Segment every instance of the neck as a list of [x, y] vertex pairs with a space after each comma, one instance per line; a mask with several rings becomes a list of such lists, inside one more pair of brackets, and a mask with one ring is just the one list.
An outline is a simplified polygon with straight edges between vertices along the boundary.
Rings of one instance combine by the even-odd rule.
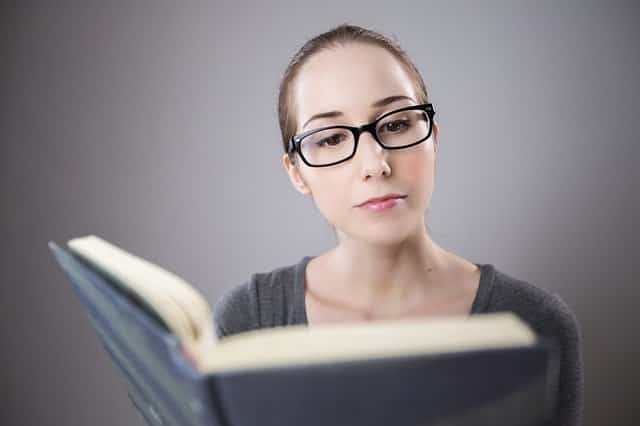
[[422, 226], [408, 238], [396, 243], [383, 245], [354, 239], [340, 233], [340, 244], [329, 253], [329, 263], [336, 281], [331, 286], [333, 291], [348, 295], [358, 306], [372, 307], [382, 302], [389, 303], [397, 302], [401, 304], [422, 299], [443, 285], [442, 277], [445, 266], [445, 251], [429, 238], [423, 223]]

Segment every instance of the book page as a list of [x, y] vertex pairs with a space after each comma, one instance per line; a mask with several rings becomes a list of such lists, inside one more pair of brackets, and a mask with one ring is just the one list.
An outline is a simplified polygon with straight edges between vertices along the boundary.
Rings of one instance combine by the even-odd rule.
[[511, 312], [500, 312], [467, 316], [454, 316], [359, 323], [308, 326], [302, 325], [257, 330], [233, 335], [222, 339], [206, 360], [204, 368], [208, 371], [215, 371], [260, 368], [297, 364], [310, 364], [320, 362], [342, 361], [412, 355], [467, 351], [477, 349], [503, 348], [534, 345], [538, 339], [528, 325]]
[[217, 339], [214, 333], [212, 312], [209, 305], [199, 292], [180, 277], [152, 263], [134, 255], [96, 236], [90, 236], [73, 239], [68, 242], [70, 250], [84, 259], [105, 274], [130, 290], [146, 301], [166, 323], [198, 366], [202, 365], [203, 359], [216, 343]]

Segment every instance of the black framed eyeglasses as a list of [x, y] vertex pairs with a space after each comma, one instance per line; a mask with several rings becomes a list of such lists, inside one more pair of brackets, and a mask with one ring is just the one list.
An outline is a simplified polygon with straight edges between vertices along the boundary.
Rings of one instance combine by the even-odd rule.
[[366, 132], [370, 132], [378, 143], [384, 148], [390, 150], [405, 149], [424, 142], [431, 136], [435, 111], [431, 103], [403, 107], [386, 113], [372, 122], [358, 127], [343, 125], [332, 125], [306, 131], [291, 137], [289, 141], [288, 152], [290, 154], [297, 152], [305, 164], [311, 167], [325, 167], [334, 165], [347, 161], [353, 157], [357, 150], [360, 135]]

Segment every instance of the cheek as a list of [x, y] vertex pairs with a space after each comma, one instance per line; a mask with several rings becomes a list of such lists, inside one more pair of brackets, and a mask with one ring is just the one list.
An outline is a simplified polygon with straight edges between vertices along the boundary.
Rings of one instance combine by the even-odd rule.
[[320, 174], [312, 172], [308, 174], [307, 181], [311, 189], [314, 203], [323, 216], [333, 223], [340, 221], [341, 216], [348, 212], [351, 205], [356, 203], [351, 198], [348, 185], [349, 179], [341, 170], [321, 170]]
[[407, 185], [407, 189], [418, 195], [423, 195], [430, 197], [433, 188], [435, 156], [431, 144], [422, 144], [416, 147], [420, 149], [406, 151], [399, 154], [396, 158], [395, 170], [398, 177]]

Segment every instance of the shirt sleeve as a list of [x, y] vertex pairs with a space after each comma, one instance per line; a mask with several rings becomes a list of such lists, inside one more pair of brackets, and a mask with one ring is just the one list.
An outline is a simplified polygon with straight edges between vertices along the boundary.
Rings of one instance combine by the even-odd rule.
[[579, 324], [574, 314], [558, 294], [554, 293], [552, 300], [555, 306], [551, 310], [558, 344], [560, 351], [560, 362], [557, 407], [557, 426], [577, 426], [582, 425], [584, 379], [583, 374], [582, 337]]
[[517, 314], [530, 325], [540, 337], [553, 339], [557, 353], [557, 363], [553, 368], [556, 380], [552, 390], [556, 393], [553, 397], [554, 407], [552, 426], [581, 426], [583, 419], [583, 377], [582, 336], [577, 318], [569, 307], [557, 293], [548, 291], [526, 281], [515, 278], [501, 271], [496, 271], [494, 284], [488, 303], [486, 312], [511, 311]]

